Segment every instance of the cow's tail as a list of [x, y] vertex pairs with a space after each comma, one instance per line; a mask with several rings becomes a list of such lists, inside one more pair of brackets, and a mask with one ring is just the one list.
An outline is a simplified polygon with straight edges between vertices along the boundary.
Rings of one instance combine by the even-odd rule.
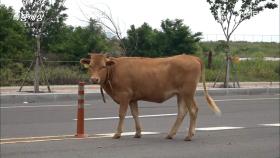
[[217, 106], [215, 102], [212, 98], [208, 93], [205, 79], [205, 69], [203, 64], [202, 61], [201, 62], [200, 60], [202, 73], [201, 76], [203, 84], [204, 94], [207, 101], [208, 105], [213, 112], [215, 112], [215, 114], [219, 116], [221, 115], [221, 111], [218, 106]]

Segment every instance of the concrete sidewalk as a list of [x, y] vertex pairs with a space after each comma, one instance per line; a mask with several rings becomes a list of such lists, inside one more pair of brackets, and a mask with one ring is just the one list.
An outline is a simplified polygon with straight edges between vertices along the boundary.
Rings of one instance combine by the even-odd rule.
[[[22, 92], [18, 92], [20, 87], [15, 86], [13, 87], [0, 87], [1, 97], [1, 104], [7, 104], [39, 102], [50, 102], [72, 100], [74, 101], [77, 100], [78, 86], [76, 85], [55, 85], [50, 87], [52, 92], [48, 94], [47, 86], [40, 86], [40, 91], [43, 93], [33, 93], [33, 86], [25, 86], [22, 88]], [[211, 82], [207, 84], [210, 95], [239, 95], [262, 94], [279, 94], [279, 82], [241, 82], [240, 84], [241, 88], [212, 88], [213, 84]], [[85, 85], [85, 98], [90, 100], [93, 99], [102, 99], [100, 94], [100, 90], [98, 85]], [[202, 85], [200, 82], [197, 89], [197, 95], [203, 95]], [[216, 83], [216, 87], [222, 86], [222, 83]]]

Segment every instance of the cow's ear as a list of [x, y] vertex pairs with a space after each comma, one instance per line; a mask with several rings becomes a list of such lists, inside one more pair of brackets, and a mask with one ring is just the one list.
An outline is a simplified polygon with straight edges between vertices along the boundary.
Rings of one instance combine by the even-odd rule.
[[107, 59], [106, 62], [106, 66], [111, 66], [115, 64], [115, 63], [116, 62], [111, 59]]
[[82, 58], [80, 61], [81, 64], [86, 68], [88, 68], [90, 63], [90, 59], [88, 59]]

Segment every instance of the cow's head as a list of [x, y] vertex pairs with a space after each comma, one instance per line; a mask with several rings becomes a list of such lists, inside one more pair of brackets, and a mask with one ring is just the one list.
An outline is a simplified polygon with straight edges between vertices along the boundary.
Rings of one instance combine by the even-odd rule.
[[91, 76], [90, 79], [94, 84], [100, 84], [105, 83], [108, 76], [108, 67], [113, 65], [114, 63], [115, 62], [108, 58], [107, 59], [107, 55], [103, 54], [88, 54], [90, 55], [90, 59], [86, 59], [84, 58], [80, 60], [80, 63], [85, 66], [84, 67], [88, 68], [88, 70]]

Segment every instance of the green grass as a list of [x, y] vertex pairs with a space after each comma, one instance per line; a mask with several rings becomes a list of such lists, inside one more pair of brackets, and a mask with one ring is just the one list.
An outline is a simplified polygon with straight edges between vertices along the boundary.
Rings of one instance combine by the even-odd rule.
[[[266, 61], [259, 59], [257, 60], [247, 61], [243, 61], [235, 65], [237, 71], [238, 77], [240, 82], [247, 81], [279, 81], [280, 71], [280, 63], [278, 62]], [[80, 81], [88, 82], [89, 78], [89, 74], [79, 66], [58, 66], [54, 67], [47, 67], [46, 72], [48, 80], [51, 85], [61, 85], [76, 84]], [[25, 73], [24, 72], [25, 69], [21, 69], [21, 72], [15, 71], [11, 69], [1, 69], [0, 80], [1, 78], [1, 86], [16, 86], [20, 85]], [[219, 77], [217, 81], [222, 82], [224, 79], [225, 73], [225, 69], [223, 57], [219, 56], [221, 57], [214, 58], [213, 68], [209, 69], [206, 69], [206, 81], [215, 81]], [[33, 77], [34, 73], [32, 70], [28, 75], [25, 85], [33, 85]], [[235, 72], [231, 71], [231, 82], [233, 79], [234, 73]], [[42, 77], [42, 72], [41, 75], [41, 84], [45, 84]]]
[[241, 81], [279, 81], [280, 72], [279, 70], [280, 64], [279, 62], [271, 61], [266, 61], [257, 59], [257, 60], [248, 61], [244, 62], [244, 61], [239, 64], [237, 64], [237, 68], [240, 80]]
[[[279, 81], [280, 71], [280, 62], [266, 61], [263, 60], [263, 57], [280, 57], [279, 43], [266, 43], [232, 42], [230, 47], [233, 55], [236, 55], [242, 57], [249, 57], [256, 58], [256, 60], [246, 61], [242, 61], [235, 65], [237, 71], [238, 77], [240, 81]], [[89, 76], [86, 70], [81, 68], [81, 66], [77, 65], [62, 65], [50, 63], [46, 69], [46, 73], [48, 77], [49, 83], [52, 85], [56, 85], [77, 84], [78, 81], [88, 81]], [[207, 81], [215, 81], [218, 75], [219, 76], [218, 81], [223, 81], [225, 74], [225, 55], [221, 46], [219, 42], [201, 42], [200, 45], [202, 49], [197, 53], [205, 62], [207, 64], [206, 58], [202, 52], [213, 50], [213, 64], [211, 69], [206, 69], [206, 77]], [[5, 64], [1, 63], [0, 72], [0, 86], [11, 86], [20, 85], [21, 82], [28, 68], [29, 64], [17, 63], [13, 63]], [[32, 85], [33, 83], [34, 72], [32, 70], [28, 75], [26, 85]], [[42, 73], [41, 76], [41, 84], [45, 84], [43, 82]], [[235, 76], [234, 75], [233, 71], [231, 71], [231, 77]]]
[[[230, 42], [230, 51], [233, 56], [246, 57], [255, 58], [255, 60], [246, 61], [242, 61], [234, 65], [236, 68], [238, 77], [240, 81], [279, 81], [280, 71], [280, 61], [264, 61], [262, 57], [280, 57], [280, 43], [268, 42]], [[200, 45], [202, 49], [201, 51], [206, 52], [211, 50], [213, 53], [213, 65], [211, 69], [206, 69], [206, 74], [208, 81], [215, 81], [216, 78], [218, 78], [218, 81], [224, 81], [225, 71], [225, 59], [224, 46], [224, 42], [221, 41], [217, 42], [201, 42]], [[233, 80], [234, 73], [231, 67], [231, 80]], [[201, 55], [201, 56], [207, 64], [206, 56]]]
[[[234, 70], [236, 70], [239, 81], [243, 82], [247, 82], [252, 81], [250, 82], [265, 81], [279, 81], [280, 73], [280, 62], [276, 61], [265, 61], [262, 59], [257, 59], [255, 60], [245, 61], [241, 61], [238, 63], [231, 66], [231, 72], [230, 77], [231, 75], [231, 81], [233, 81], [235, 73]], [[225, 71], [225, 61], [222, 60], [222, 58], [216, 58], [211, 69], [206, 69], [206, 75], [207, 81], [215, 81], [217, 78], [219, 82], [224, 81]], [[235, 69], [233, 67], [234, 65]]]
[[[280, 57], [280, 45], [279, 43], [271, 42], [245, 42], [241, 41], [243, 42], [230, 42], [230, 48], [232, 55], [236, 55], [242, 57], [255, 57], [256, 55], [263, 54], [264, 56], [273, 57]], [[213, 54], [219, 54], [224, 52], [223, 49], [223, 42], [201, 42], [200, 45], [202, 47], [202, 51], [207, 51], [211, 50], [215, 53]]]
[[264, 43], [262, 42], [254, 43], [242, 42], [233, 42], [235, 43], [231, 43], [231, 48], [233, 55], [238, 55], [241, 57], [254, 57], [260, 54], [263, 54], [264, 56], [275, 57], [280, 57], [279, 46], [279, 44], [275, 43]]
[[[48, 79], [48, 82], [52, 85], [62, 85], [77, 84], [79, 80], [80, 81], [85, 81], [86, 83], [89, 79], [89, 76], [87, 72], [83, 70], [80, 66], [58, 66], [60, 65], [56, 66], [47, 67], [45, 71], [46, 71], [46, 75]], [[0, 78], [1, 82], [1, 86], [19, 86], [23, 80], [26, 74], [27, 68], [25, 69], [16, 70], [15, 68], [7, 68], [3, 69], [3, 67], [0, 71], [1, 71]], [[30, 71], [27, 75], [25, 85], [32, 85], [33, 83], [34, 71]], [[44, 80], [43, 70], [42, 72], [41, 70], [40, 77], [40, 84], [47, 84]]]

